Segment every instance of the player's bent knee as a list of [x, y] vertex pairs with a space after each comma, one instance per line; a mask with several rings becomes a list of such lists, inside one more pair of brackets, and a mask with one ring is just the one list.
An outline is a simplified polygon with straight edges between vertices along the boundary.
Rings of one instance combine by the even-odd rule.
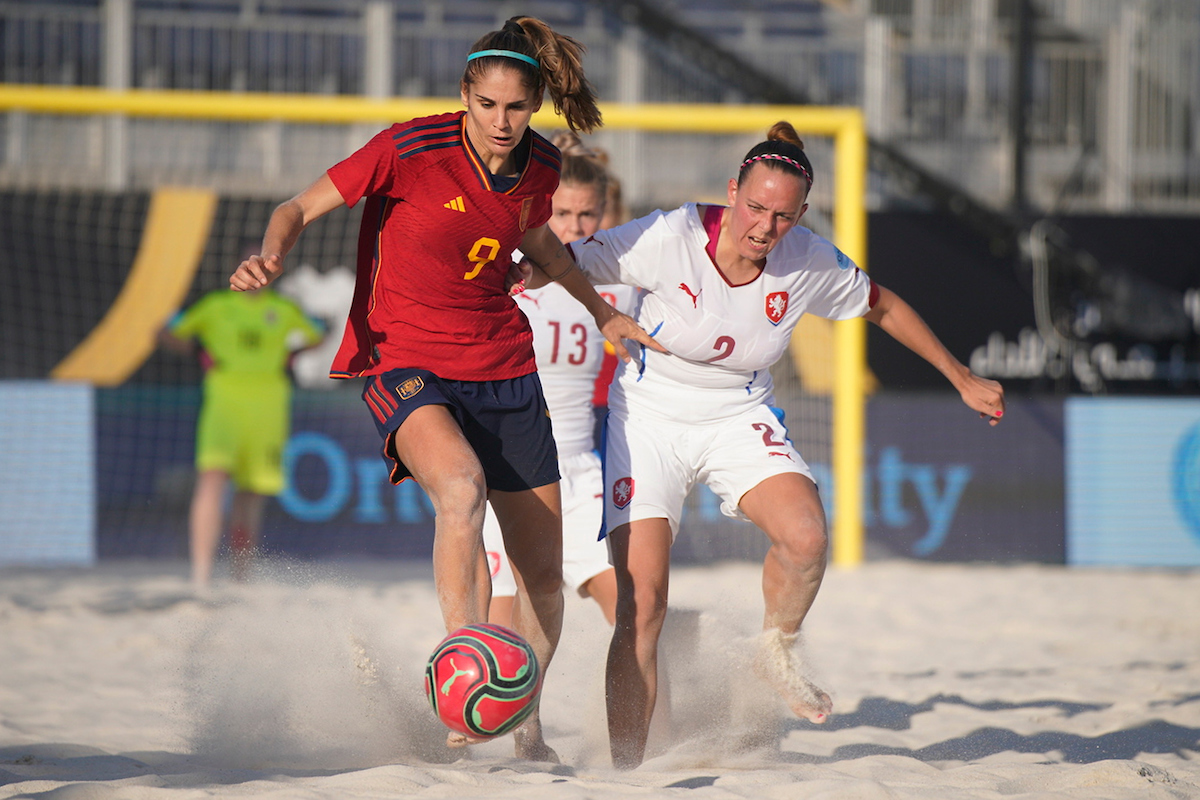
[[524, 581], [527, 592], [532, 595], [548, 595], [561, 592], [563, 583], [561, 563], [546, 563], [534, 565], [525, 569], [518, 567]]
[[561, 549], [554, 547], [552, 543], [545, 543], [535, 538], [509, 547], [508, 554], [513, 567], [520, 575], [526, 590], [529, 594], [543, 595], [561, 592], [563, 579]]
[[776, 543], [777, 554], [787, 562], [801, 568], [824, 562], [827, 555], [828, 539], [823, 518], [807, 517], [796, 521]]
[[483, 515], [486, 502], [486, 486], [481, 475], [465, 472], [441, 477], [427, 486], [427, 493], [437, 515], [443, 517], [459, 515], [470, 518]]

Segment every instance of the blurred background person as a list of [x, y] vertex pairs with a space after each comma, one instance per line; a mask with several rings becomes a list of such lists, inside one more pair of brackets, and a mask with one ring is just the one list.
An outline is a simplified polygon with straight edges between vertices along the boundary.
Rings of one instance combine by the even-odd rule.
[[605, 195], [604, 212], [599, 224], [599, 229], [607, 229], [628, 222], [632, 217], [624, 200], [622, 185], [619, 177], [612, 172], [608, 151], [598, 148], [591, 148], [590, 151], [606, 170], [607, 178], [605, 189]]
[[[290, 433], [292, 386], [287, 365], [296, 352], [319, 345], [325, 335], [320, 325], [308, 318], [296, 303], [267, 288], [249, 292], [214, 290], [180, 313], [159, 333], [160, 344], [180, 354], [198, 353], [205, 370], [202, 403], [196, 431], [196, 481], [189, 514], [189, 549], [192, 583], [199, 588], [209, 585], [222, 536], [226, 490], [231, 481], [234, 488], [229, 517], [233, 578], [241, 582], [246, 579], [259, 543], [266, 500], [284, 490], [283, 450]], [[254, 252], [257, 244], [243, 250]]]

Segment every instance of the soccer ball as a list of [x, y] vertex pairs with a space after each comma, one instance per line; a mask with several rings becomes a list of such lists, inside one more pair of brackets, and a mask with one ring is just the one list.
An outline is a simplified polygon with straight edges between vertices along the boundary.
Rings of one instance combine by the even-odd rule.
[[427, 663], [425, 674], [426, 694], [436, 715], [448, 728], [476, 739], [488, 739], [508, 733], [524, 722], [536, 706], [541, 686], [540, 668], [530, 645], [515, 631], [499, 625], [484, 623], [464, 626], [449, 634], [434, 650]]

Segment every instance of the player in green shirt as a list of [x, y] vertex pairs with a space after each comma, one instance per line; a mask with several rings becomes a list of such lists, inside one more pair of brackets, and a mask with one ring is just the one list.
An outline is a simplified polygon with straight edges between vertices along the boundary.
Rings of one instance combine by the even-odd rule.
[[190, 510], [189, 535], [192, 580], [199, 587], [209, 583], [222, 531], [223, 501], [230, 478], [235, 488], [230, 520], [234, 578], [244, 581], [259, 538], [266, 497], [277, 495], [284, 487], [282, 453], [290, 431], [291, 385], [286, 368], [293, 353], [319, 344], [324, 334], [295, 303], [265, 288], [254, 292], [212, 291], [174, 318], [161, 335], [162, 344], [178, 352], [191, 353], [198, 342], [206, 372], [196, 438], [197, 481]]

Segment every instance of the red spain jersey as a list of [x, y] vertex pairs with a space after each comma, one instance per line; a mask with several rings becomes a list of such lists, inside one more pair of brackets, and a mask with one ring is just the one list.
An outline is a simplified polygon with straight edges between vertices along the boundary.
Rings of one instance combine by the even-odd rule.
[[512, 254], [528, 228], [543, 225], [551, 216], [551, 198], [558, 185], [560, 151], [530, 128], [517, 152], [526, 153], [517, 182], [502, 192], [466, 137], [464, 111], [417, 119], [394, 125], [327, 172], [349, 207], [366, 197], [358, 246], [356, 290], [343, 339], [329, 375], [339, 378], [378, 374], [400, 367], [427, 369], [446, 379], [477, 381], [515, 378], [535, 371], [531, 326], [504, 288]]

